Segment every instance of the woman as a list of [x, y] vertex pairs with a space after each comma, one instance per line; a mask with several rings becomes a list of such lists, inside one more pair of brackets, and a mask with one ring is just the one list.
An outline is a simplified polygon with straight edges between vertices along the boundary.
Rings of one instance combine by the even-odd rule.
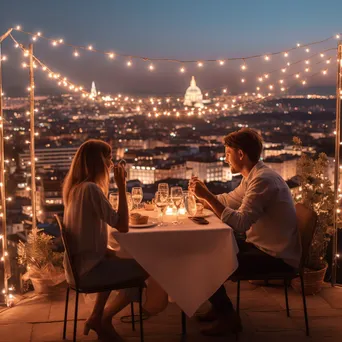
[[[113, 251], [107, 248], [108, 237], [107, 232], [107, 224], [123, 233], [128, 232], [128, 209], [126, 195], [126, 186], [125, 171], [122, 165], [113, 165], [111, 158], [111, 148], [109, 144], [99, 140], [89, 140], [82, 144], [76, 153], [69, 171], [64, 181], [63, 188], [63, 199], [65, 207], [64, 222], [73, 261], [79, 281], [82, 286], [97, 286], [113, 284], [121, 282], [146, 279], [146, 273], [134, 259], [119, 259]], [[130, 303], [129, 291], [121, 290], [114, 300], [106, 304], [111, 291], [97, 293], [94, 307], [91, 315], [85, 323], [84, 334], [88, 334], [90, 329], [94, 330], [102, 341], [114, 341], [120, 339], [112, 324], [112, 317]], [[118, 211], [113, 210], [107, 199], [107, 195], [109, 183], [109, 171], [114, 166], [114, 177], [119, 191], [119, 200]], [[74, 283], [70, 266], [65, 258], [64, 263], [68, 283]]]

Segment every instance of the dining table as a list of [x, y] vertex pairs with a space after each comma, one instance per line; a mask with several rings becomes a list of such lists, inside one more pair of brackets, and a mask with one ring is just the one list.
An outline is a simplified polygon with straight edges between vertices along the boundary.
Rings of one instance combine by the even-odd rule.
[[188, 317], [193, 316], [197, 309], [216, 292], [219, 288], [234, 272], [238, 266], [237, 254], [238, 248], [232, 228], [225, 224], [213, 213], [206, 209], [208, 224], [200, 224], [183, 214], [179, 224], [174, 224], [175, 215], [164, 215], [164, 225], [158, 226], [160, 220], [158, 213], [154, 211], [138, 210], [141, 215], [149, 216], [150, 227], [130, 227], [128, 233], [121, 233], [115, 230], [110, 233], [125, 251], [141, 265], [150, 276], [154, 278]]

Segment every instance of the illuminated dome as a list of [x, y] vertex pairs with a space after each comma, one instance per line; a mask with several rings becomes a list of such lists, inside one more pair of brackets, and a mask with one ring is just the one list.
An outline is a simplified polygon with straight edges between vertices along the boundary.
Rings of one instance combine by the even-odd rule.
[[186, 106], [203, 107], [203, 96], [201, 91], [199, 87], [197, 87], [196, 83], [195, 78], [193, 75], [190, 83], [190, 87], [187, 88], [184, 98], [184, 105]]

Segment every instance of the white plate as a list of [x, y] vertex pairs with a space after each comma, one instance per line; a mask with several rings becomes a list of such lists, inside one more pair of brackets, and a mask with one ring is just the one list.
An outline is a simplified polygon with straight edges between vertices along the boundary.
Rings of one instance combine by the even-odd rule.
[[129, 227], [132, 228], [148, 228], [156, 226], [159, 223], [152, 221], [150, 222], [149, 222], [146, 224], [134, 225], [130, 224]]
[[204, 218], [212, 216], [214, 213], [211, 211], [207, 209], [203, 209], [203, 210], [202, 214], [197, 214], [194, 216], [192, 217], [199, 217]]

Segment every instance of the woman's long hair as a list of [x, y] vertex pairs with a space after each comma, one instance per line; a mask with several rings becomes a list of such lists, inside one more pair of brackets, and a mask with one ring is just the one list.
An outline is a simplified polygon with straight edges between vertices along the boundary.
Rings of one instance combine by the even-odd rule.
[[65, 207], [69, 202], [70, 196], [75, 187], [76, 186], [84, 182], [94, 182], [101, 188], [105, 195], [107, 195], [109, 183], [109, 165], [111, 158], [111, 146], [105, 142], [100, 140], [91, 139], [82, 144], [77, 151], [73, 159], [70, 169], [65, 178], [63, 184], [63, 200]]

